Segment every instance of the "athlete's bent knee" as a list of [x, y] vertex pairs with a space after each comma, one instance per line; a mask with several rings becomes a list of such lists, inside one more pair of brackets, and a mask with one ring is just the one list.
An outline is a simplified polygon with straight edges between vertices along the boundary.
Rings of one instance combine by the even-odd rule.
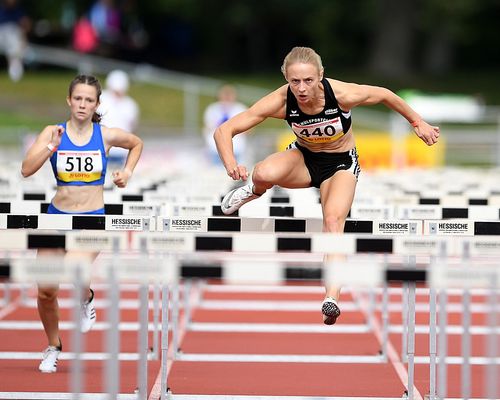
[[54, 301], [57, 297], [58, 290], [56, 289], [48, 288], [38, 289], [38, 300], [42, 302], [50, 302]]
[[323, 224], [323, 228], [325, 232], [342, 233], [343, 233], [344, 226], [345, 222], [345, 219], [337, 215], [333, 214], [332, 215], [328, 215], [324, 217]]
[[254, 184], [260, 187], [265, 187], [268, 189], [274, 185], [273, 180], [273, 173], [271, 169], [263, 162], [259, 162], [254, 168], [252, 176], [252, 180]]

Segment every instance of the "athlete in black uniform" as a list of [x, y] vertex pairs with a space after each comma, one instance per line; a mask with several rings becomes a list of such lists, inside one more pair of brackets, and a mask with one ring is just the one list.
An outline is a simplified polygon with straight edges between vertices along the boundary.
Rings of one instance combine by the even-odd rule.
[[[297, 138], [286, 151], [272, 154], [255, 166], [252, 175], [252, 182], [229, 192], [223, 199], [221, 207], [224, 214], [232, 214], [244, 204], [258, 197], [275, 185], [287, 188], [302, 188], [314, 186], [319, 188], [323, 215], [323, 230], [327, 232], [342, 233], [345, 221], [353, 201], [358, 175], [360, 171], [351, 124], [351, 109], [359, 105], [371, 105], [382, 103], [407, 119], [414, 128], [415, 133], [429, 146], [437, 142], [439, 135], [439, 128], [428, 124], [401, 98], [386, 88], [348, 83], [323, 77], [323, 68], [320, 56], [312, 49], [305, 47], [294, 47], [284, 59], [282, 71], [288, 83], [256, 102], [252, 107], [227, 121], [216, 129], [214, 137], [220, 157], [229, 176], [235, 180], [247, 180], [248, 172], [245, 166], [238, 164], [232, 149], [232, 137], [241, 132], [246, 132], [269, 117], [285, 119], [291, 127]], [[326, 324], [334, 324], [341, 313], [337, 303], [340, 293], [340, 287], [333, 285], [326, 288], [326, 297], [322, 306], [323, 319]]]

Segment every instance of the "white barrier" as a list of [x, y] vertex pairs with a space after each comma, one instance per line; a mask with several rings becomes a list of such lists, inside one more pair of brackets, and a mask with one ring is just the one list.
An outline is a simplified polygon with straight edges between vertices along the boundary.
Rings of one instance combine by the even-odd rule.
[[377, 236], [365, 234], [303, 233], [255, 233], [247, 232], [225, 233], [162, 232], [85, 230], [77, 231], [54, 231], [23, 229], [0, 230], [0, 250], [9, 251], [27, 250], [41, 248], [59, 248], [69, 250], [100, 251], [156, 251], [176, 253], [187, 253], [201, 251], [277, 253], [277, 252], [331, 253], [344, 254], [369, 253], [434, 256], [465, 257], [500, 256], [500, 236], [467, 236], [459, 237], [443, 235], [383, 235]]

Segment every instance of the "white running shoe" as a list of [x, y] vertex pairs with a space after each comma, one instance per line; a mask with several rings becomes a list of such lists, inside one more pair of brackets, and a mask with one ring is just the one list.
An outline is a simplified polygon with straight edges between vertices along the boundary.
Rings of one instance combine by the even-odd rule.
[[227, 194], [223, 198], [221, 205], [222, 212], [226, 215], [232, 214], [238, 210], [241, 206], [250, 201], [261, 196], [252, 192], [253, 184], [248, 184], [232, 190]]
[[94, 305], [94, 293], [92, 289], [90, 289], [91, 294], [91, 298], [86, 301], [82, 303], [80, 316], [81, 318], [80, 325], [82, 333], [88, 332], [96, 321], [96, 313]]
[[48, 346], [44, 352], [42, 357], [42, 361], [40, 362], [39, 369], [42, 373], [53, 373], [57, 371], [57, 366], [59, 354], [61, 353], [62, 349], [62, 345], [58, 346]]
[[328, 325], [332, 325], [336, 323], [337, 318], [339, 317], [341, 313], [336, 300], [331, 297], [326, 297], [322, 304], [322, 308], [323, 320], [324, 324]]

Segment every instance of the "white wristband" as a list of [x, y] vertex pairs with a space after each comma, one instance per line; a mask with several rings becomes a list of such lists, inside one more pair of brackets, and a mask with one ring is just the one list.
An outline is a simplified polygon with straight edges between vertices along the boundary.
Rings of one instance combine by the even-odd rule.
[[54, 152], [57, 150], [57, 146], [56, 148], [52, 143], [49, 143], [48, 142], [47, 147], [49, 150], [49, 151], [53, 153]]

